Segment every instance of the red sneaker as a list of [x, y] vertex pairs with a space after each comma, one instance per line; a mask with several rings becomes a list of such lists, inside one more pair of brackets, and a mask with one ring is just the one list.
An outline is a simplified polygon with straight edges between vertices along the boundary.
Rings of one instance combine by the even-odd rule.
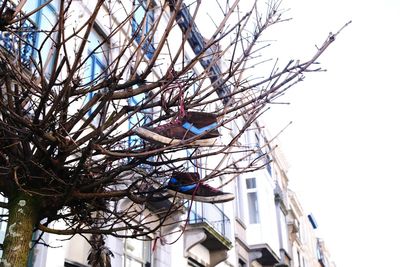
[[220, 203], [230, 201], [234, 199], [234, 195], [230, 193], [223, 192], [202, 182], [199, 177], [199, 173], [192, 173], [174, 172], [168, 183], [167, 188], [170, 194], [186, 199], [191, 200], [208, 203]]
[[[216, 128], [218, 125], [215, 115], [209, 113], [197, 112], [189, 112], [181, 121], [177, 119], [172, 121], [169, 123], [152, 128], [148, 127], [140, 127], [135, 130], [136, 134], [144, 139], [170, 145], [178, 144], [183, 141], [193, 138], [193, 140], [188, 144], [203, 146], [211, 146], [215, 144], [217, 139], [220, 135]], [[201, 137], [195, 138], [200, 135]]]

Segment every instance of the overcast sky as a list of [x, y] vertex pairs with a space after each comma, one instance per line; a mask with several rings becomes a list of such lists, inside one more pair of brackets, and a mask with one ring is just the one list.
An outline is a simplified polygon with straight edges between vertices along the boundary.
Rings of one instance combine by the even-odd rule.
[[[318, 223], [318, 235], [324, 239], [338, 267], [362, 267], [395, 266], [399, 250], [400, 204], [399, 182], [400, 178], [399, 158], [400, 150], [400, 87], [396, 81], [400, 73], [400, 0], [283, 0], [281, 6], [286, 11], [283, 16], [293, 20], [275, 26], [267, 32], [267, 39], [275, 40], [265, 53], [266, 57], [279, 57], [282, 65], [290, 59], [309, 59], [328, 36], [329, 32], [336, 32], [349, 21], [353, 21], [342, 32], [318, 61], [328, 72], [308, 74], [305, 81], [294, 87], [280, 101], [289, 101], [291, 105], [273, 105], [272, 112], [267, 112], [270, 122], [270, 131], [275, 134], [293, 120], [292, 125], [279, 137], [282, 149], [290, 165], [289, 174], [290, 186], [297, 194], [306, 212], [312, 212]], [[206, 12], [213, 12], [208, 7]], [[202, 1], [208, 5], [213, 3]]]
[[398, 187], [400, 178], [399, 164], [400, 142], [400, 96], [398, 83], [400, 55], [400, 0], [371, 1], [367, 0], [284, 0], [282, 6], [290, 9], [285, 15], [294, 19], [282, 26], [277, 44], [281, 53], [296, 58], [305, 58], [315, 51], [315, 45], [321, 44], [330, 32], [335, 32], [349, 20], [354, 21], [340, 35], [319, 61], [328, 71], [324, 73], [309, 74], [304, 82], [290, 91], [284, 99], [290, 101], [291, 105], [274, 107], [274, 128], [278, 129], [290, 121], [294, 122], [280, 137], [282, 148], [291, 166], [289, 172], [290, 185], [297, 193], [306, 210], [313, 213], [319, 226], [318, 233], [324, 239], [338, 267], [358, 267], [393, 266], [397, 263], [400, 217], [399, 213], [400, 195]]

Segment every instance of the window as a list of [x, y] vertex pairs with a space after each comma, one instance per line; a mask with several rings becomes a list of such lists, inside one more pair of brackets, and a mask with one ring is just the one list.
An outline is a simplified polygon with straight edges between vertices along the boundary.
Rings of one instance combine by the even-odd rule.
[[[83, 80], [85, 85], [89, 85], [92, 86], [102, 81], [106, 76], [107, 68], [108, 54], [107, 54], [109, 50], [106, 44], [104, 44], [100, 47], [98, 46], [104, 42], [104, 38], [102, 38], [100, 34], [95, 31], [92, 31], [89, 36], [88, 41], [88, 47], [87, 54], [88, 58], [85, 63], [85, 67], [84, 78]], [[89, 92], [86, 96], [83, 105], [87, 104], [97, 92]], [[92, 125], [97, 126], [100, 124], [100, 114], [97, 114], [95, 118], [91, 121]], [[96, 109], [97, 105], [93, 105], [87, 113], [87, 117], [91, 116]]]
[[[30, 67], [30, 60], [33, 54], [34, 50], [33, 48], [35, 44], [37, 37], [37, 26], [34, 20], [30, 17], [29, 19], [21, 21], [18, 26], [18, 30], [13, 33], [6, 31], [0, 31], [0, 46], [10, 53], [10, 55], [14, 56], [15, 58], [19, 58], [21, 64], [26, 67]], [[10, 11], [15, 8], [10, 4], [6, 4]], [[0, 2], [2, 4], [4, 0]]]
[[132, 24], [132, 34], [139, 45], [141, 44], [142, 49], [147, 57], [150, 59], [152, 58], [155, 50], [154, 45], [154, 40], [152, 34], [154, 31], [151, 30], [154, 24], [154, 12], [151, 7], [146, 4], [144, 0], [134, 0], [134, 16]]
[[236, 191], [236, 196], [239, 196], [235, 198], [236, 204], [236, 210], [237, 216], [243, 223], [244, 221], [244, 210], [242, 198], [244, 197], [243, 194], [244, 191], [241, 189], [243, 188], [242, 183], [242, 179], [239, 175], [236, 179], [236, 182], [237, 186], [235, 187]]
[[[18, 29], [15, 33], [11, 34], [5, 31], [0, 33], [0, 45], [8, 51], [15, 57], [19, 57], [22, 65], [28, 68], [31, 66], [31, 59], [34, 58], [39, 62], [39, 55], [42, 66], [45, 70], [52, 66], [52, 59], [54, 58], [51, 52], [53, 44], [52, 43], [52, 38], [46, 38], [52, 35], [52, 32], [56, 32], [53, 28], [57, 20], [57, 12], [56, 7], [50, 3], [44, 7], [27, 19], [19, 22]], [[23, 12], [28, 13], [46, 2], [43, 0], [38, 0], [36, 1], [28, 1], [24, 6]]]
[[248, 198], [249, 216], [249, 220], [250, 224], [255, 224], [259, 223], [259, 217], [258, 204], [257, 193], [255, 192], [249, 192], [248, 194]]
[[[3, 208], [0, 208], [0, 244], [3, 244], [5, 236], [7, 224], [8, 223], [4, 220], [2, 220], [6, 217], [2, 216], [8, 214], [8, 210]], [[7, 198], [3, 197], [5, 196], [0, 195], [0, 202], [4, 202], [5, 203], [7, 202]], [[2, 249], [0, 251], [0, 258], [2, 255]], [[1, 248], [3, 247], [0, 247]]]
[[287, 252], [289, 252], [288, 247], [288, 243], [289, 241], [288, 236], [288, 232], [286, 218], [284, 211], [283, 211], [281, 207], [279, 210], [279, 217], [281, 229], [280, 229], [282, 237], [282, 248]]
[[246, 179], [246, 188], [249, 189], [255, 189], [256, 187], [256, 179], [254, 178], [248, 178], [250, 179]]
[[269, 146], [268, 147], [268, 153], [265, 154], [266, 160], [266, 166], [267, 170], [271, 177], [272, 177], [272, 169], [271, 164], [272, 160], [270, 154], [269, 155], [270, 151]]
[[130, 238], [126, 238], [128, 239], [125, 239], [124, 258], [124, 267], [145, 267], [150, 266], [151, 260], [151, 241], [144, 241]]
[[[131, 112], [133, 113], [129, 115], [128, 124], [128, 130], [137, 127], [139, 127], [147, 122], [148, 118], [148, 117], [141, 112]], [[136, 96], [128, 98], [128, 105], [131, 106], [136, 106], [141, 104], [145, 97], [145, 94], [136, 95]], [[128, 138], [128, 146], [130, 147], [134, 147], [139, 145], [144, 141], [136, 135], [130, 135]]]
[[256, 141], [257, 153], [259, 157], [263, 156], [264, 158], [264, 163], [267, 169], [267, 170], [271, 177], [272, 177], [271, 157], [270, 154], [270, 146], [268, 145], [266, 145], [267, 151], [268, 152], [264, 154], [261, 148], [261, 144], [260, 137], [257, 135], [255, 135]]
[[[88, 82], [93, 82], [94, 84], [98, 82], [104, 76], [105, 72], [105, 66], [101, 61], [99, 57], [94, 54], [92, 54], [88, 63], [89, 65], [88, 67], [89, 75], [87, 76]], [[98, 126], [100, 122], [100, 115], [98, 115], [93, 119], [92, 124]], [[86, 97], [85, 103], [87, 103], [94, 96], [95, 92], [89, 92], [87, 96]], [[97, 105], [93, 105], [90, 109], [86, 115], [91, 116], [95, 109], [96, 109]]]
[[94, 54], [93, 53], [90, 57], [90, 74], [89, 79], [91, 82], [94, 81], [94, 83], [98, 83], [103, 76], [104, 76], [105, 70], [105, 66], [103, 62], [101, 62], [100, 58]]
[[259, 215], [259, 209], [257, 192], [256, 183], [256, 178], [248, 178], [247, 180], [246, 178], [247, 197], [248, 203], [249, 219], [249, 223], [252, 224], [256, 224], [260, 222]]
[[[54, 35], [57, 30], [54, 26], [56, 25], [58, 19], [56, 7], [50, 3], [38, 11], [35, 15], [36, 16], [35, 21], [37, 26], [40, 30], [37, 35], [35, 42], [35, 47], [39, 50], [40, 56], [40, 61], [42, 62], [44, 70], [50, 71], [54, 63], [54, 44], [53, 42], [54, 38], [48, 38], [48, 36]], [[39, 0], [39, 5], [41, 5], [46, 1], [42, 0]], [[34, 52], [34, 56], [37, 61], [39, 61], [39, 56], [36, 56]]]

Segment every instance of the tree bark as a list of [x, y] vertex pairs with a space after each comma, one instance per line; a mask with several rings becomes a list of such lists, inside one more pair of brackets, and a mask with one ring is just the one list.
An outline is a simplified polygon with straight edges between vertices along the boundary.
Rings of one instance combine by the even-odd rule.
[[29, 253], [32, 243], [31, 244], [33, 231], [38, 219], [38, 211], [35, 199], [24, 193], [20, 192], [17, 196], [9, 200], [9, 216], [6, 234], [3, 247], [3, 253], [0, 266], [5, 267], [23, 267], [27, 266]]

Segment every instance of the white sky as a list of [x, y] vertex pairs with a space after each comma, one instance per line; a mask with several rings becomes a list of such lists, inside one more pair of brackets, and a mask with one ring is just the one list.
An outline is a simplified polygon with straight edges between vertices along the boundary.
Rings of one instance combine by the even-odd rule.
[[319, 60], [327, 72], [308, 74], [305, 81], [294, 87], [280, 101], [290, 101], [290, 105], [275, 105], [269, 115], [272, 132], [278, 132], [290, 121], [294, 122], [280, 137], [281, 147], [291, 166], [288, 173], [291, 187], [297, 194], [306, 212], [313, 212], [319, 226], [318, 235], [324, 239], [338, 267], [362, 267], [393, 266], [397, 262], [400, 219], [399, 209], [400, 197], [397, 188], [400, 171], [399, 167], [400, 135], [399, 119], [400, 111], [400, 89], [396, 80], [400, 73], [400, 0], [283, 0], [281, 7], [288, 10], [284, 16], [294, 20], [278, 25], [271, 32], [271, 39], [277, 40], [266, 52], [267, 57], [280, 57], [282, 65], [289, 59], [309, 59], [316, 51], [315, 45], [321, 45], [330, 32], [337, 32], [347, 21], [353, 21], [343, 32]]
[[321, 44], [330, 32], [335, 32], [349, 20], [354, 21], [338, 37], [338, 38], [319, 60], [329, 72], [308, 74], [305, 81], [291, 90], [282, 100], [288, 100], [292, 104], [273, 108], [275, 130], [282, 128], [289, 120], [294, 122], [280, 137], [282, 148], [291, 166], [289, 173], [290, 185], [297, 193], [306, 211], [313, 212], [319, 226], [318, 233], [325, 241], [338, 267], [356, 267], [395, 266], [397, 261], [400, 219], [399, 209], [400, 195], [397, 188], [400, 177], [399, 159], [400, 139], [399, 114], [400, 89], [396, 79], [399, 75], [400, 49], [400, 0], [373, 1], [369, 0], [284, 0], [282, 6], [292, 9], [285, 16], [294, 18], [291, 22], [278, 26], [281, 34], [277, 43], [282, 57], [289, 54], [295, 59], [305, 58], [315, 51], [315, 45]]

